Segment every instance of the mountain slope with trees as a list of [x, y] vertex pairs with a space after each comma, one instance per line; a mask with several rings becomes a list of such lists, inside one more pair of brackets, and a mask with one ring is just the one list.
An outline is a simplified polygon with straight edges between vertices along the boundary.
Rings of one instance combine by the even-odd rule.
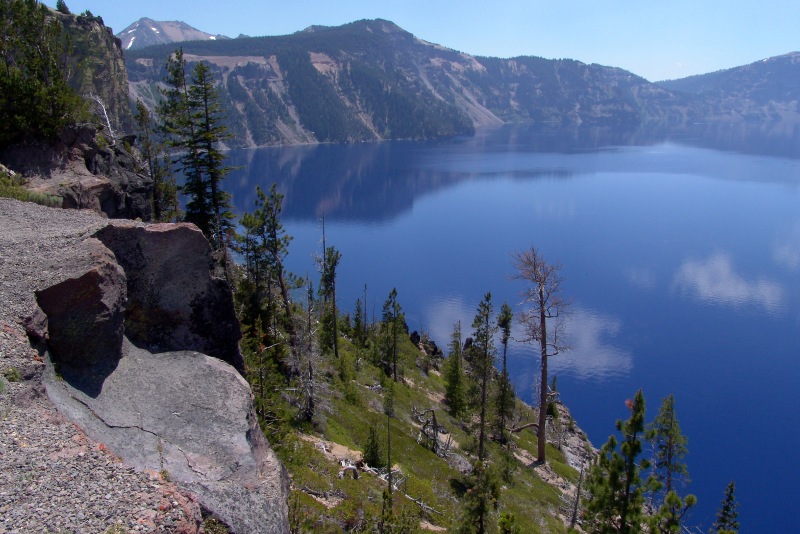
[[715, 103], [717, 114], [728, 114], [733, 118], [743, 118], [749, 120], [780, 120], [786, 118], [796, 119], [800, 110], [800, 52], [793, 52], [783, 55], [769, 58], [747, 65], [681, 79], [658, 82], [659, 86], [671, 91], [693, 94]]
[[[188, 62], [204, 61], [211, 65], [231, 110], [229, 128], [235, 137], [231, 146], [250, 146], [312, 142], [349, 142], [385, 139], [414, 139], [469, 134], [477, 127], [519, 121], [606, 125], [634, 124], [647, 119], [681, 121], [702, 116], [706, 109], [701, 100], [672, 93], [622, 69], [587, 64], [573, 60], [550, 60], [532, 57], [506, 59], [477, 57], [426, 42], [386, 20], [363, 20], [337, 27], [315, 27], [287, 36], [181, 43]], [[166, 60], [174, 50], [173, 44], [130, 51], [126, 56], [132, 96], [154, 107], [158, 93], [156, 87], [164, 80]]]

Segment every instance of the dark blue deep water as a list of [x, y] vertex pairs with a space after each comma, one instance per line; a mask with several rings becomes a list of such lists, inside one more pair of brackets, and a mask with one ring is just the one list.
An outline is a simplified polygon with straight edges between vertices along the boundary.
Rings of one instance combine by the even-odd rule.
[[[695, 126], [675, 131], [652, 127], [632, 131], [568, 130], [518, 125], [480, 132], [474, 137], [435, 142], [413, 142], [264, 149], [231, 153], [231, 164], [242, 166], [225, 181], [239, 213], [252, 210], [255, 185], [267, 189], [274, 180], [285, 195], [284, 224], [291, 235], [290, 264], [295, 274], [315, 273], [311, 254], [321, 250], [321, 219], [325, 217], [328, 242], [342, 252], [337, 289], [340, 308], [351, 309], [366, 285], [370, 311], [378, 315], [391, 288], [396, 287], [411, 329], [426, 331], [444, 347], [455, 322], [460, 320], [467, 334], [481, 296], [491, 290], [496, 311], [505, 300], [518, 309], [522, 284], [511, 280], [510, 253], [535, 244], [549, 260], [563, 263], [564, 293], [573, 299], [568, 327], [572, 350], [551, 360], [564, 401], [597, 447], [614, 431], [615, 419], [627, 417], [624, 401], [642, 387], [651, 420], [664, 396], [673, 392], [680, 422], [689, 442], [690, 491], [700, 499], [687, 524], [709, 529], [728, 482], [735, 479], [742, 532], [792, 531], [800, 521], [800, 511], [795, 502], [800, 460], [800, 130], [795, 126]], [[531, 348], [515, 344], [510, 357], [517, 393], [530, 401], [538, 363]]]

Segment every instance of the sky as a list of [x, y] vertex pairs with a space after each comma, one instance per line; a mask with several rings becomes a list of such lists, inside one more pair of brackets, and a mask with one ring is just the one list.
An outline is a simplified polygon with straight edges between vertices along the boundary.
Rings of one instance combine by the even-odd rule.
[[[235, 37], [241, 34], [254, 36], [291, 34], [312, 25], [334, 26], [362, 19], [382, 18], [393, 22], [421, 39], [474, 55], [508, 58], [522, 55], [576, 59], [584, 62], [624, 68], [651, 81], [679, 78], [747, 64], [766, 58], [800, 50], [800, 0], [458, 0], [281, 0], [64, 0], [73, 14], [89, 10], [117, 33], [142, 17], [160, 21], [180, 20], [204, 32]], [[56, 0], [45, 0], [45, 5], [55, 6]]]

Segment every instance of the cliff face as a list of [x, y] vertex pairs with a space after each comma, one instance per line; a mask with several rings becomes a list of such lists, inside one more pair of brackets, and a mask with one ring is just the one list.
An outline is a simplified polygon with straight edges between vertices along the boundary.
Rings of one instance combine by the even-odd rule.
[[97, 128], [90, 124], [72, 125], [65, 129], [55, 144], [27, 144], [11, 146], [0, 152], [0, 161], [7, 167], [25, 177], [29, 189], [63, 197], [63, 207], [75, 209], [91, 209], [108, 217], [151, 220], [153, 183], [129, 142], [125, 140], [110, 145], [98, 136]]
[[[238, 329], [228, 286], [211, 275], [208, 242], [192, 225], [156, 225], [91, 218], [84, 212], [57, 210], [0, 199], [0, 225], [4, 228], [2, 261], [5, 270], [21, 278], [13, 287], [28, 288], [30, 295], [15, 295], [5, 281], [0, 288], [0, 301], [11, 305], [19, 316], [26, 316], [26, 330], [44, 356], [45, 368], [42, 380], [49, 398], [58, 410], [130, 467], [139, 471], [162, 474], [196, 499], [202, 507], [239, 532], [288, 533], [288, 477], [258, 427], [249, 386], [239, 373], [243, 364], [236, 345]], [[38, 381], [40, 358], [16, 363], [28, 380]], [[55, 253], [27, 259], [16, 250], [23, 245]], [[158, 262], [154, 256], [158, 250], [178, 253], [167, 262]], [[44, 523], [48, 530], [61, 530], [63, 523]], [[48, 227], [49, 220], [57, 221], [57, 231]], [[35, 525], [35, 518], [27, 518], [25, 525]], [[197, 350], [215, 353], [218, 359]]]
[[[316, 27], [288, 36], [180, 43], [189, 62], [204, 61], [215, 69], [229, 116], [229, 130], [234, 133], [236, 146], [246, 146], [316, 142], [349, 142], [367, 140], [429, 138], [470, 133], [477, 127], [516, 121], [528, 121], [615, 126], [636, 124], [646, 119], [680, 121], [705, 114], [705, 106], [699, 99], [679, 95], [621, 69], [569, 60], [522, 57], [507, 59], [478, 57], [426, 42], [386, 20], [365, 20], [337, 27]], [[174, 44], [132, 51], [126, 57], [132, 96], [154, 105], [157, 85], [164, 79], [166, 58], [178, 46]]]
[[110, 28], [104, 25], [101, 17], [89, 17], [81, 15], [66, 15], [55, 11], [71, 41], [73, 50], [70, 60], [70, 69], [69, 84], [82, 96], [90, 99], [95, 112], [103, 118], [103, 112], [99, 103], [89, 95], [93, 95], [101, 100], [109, 117], [112, 128], [117, 135], [124, 135], [132, 132], [134, 124], [128, 92], [128, 80], [120, 40], [114, 36]]

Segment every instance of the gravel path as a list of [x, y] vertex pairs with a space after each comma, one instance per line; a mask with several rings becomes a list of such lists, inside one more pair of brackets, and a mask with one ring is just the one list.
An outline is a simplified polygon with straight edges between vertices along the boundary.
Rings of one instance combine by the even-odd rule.
[[141, 473], [126, 467], [100, 444], [91, 441], [77, 427], [60, 416], [47, 398], [40, 380], [44, 364], [38, 354], [29, 345], [20, 319], [31, 314], [35, 305], [34, 291], [57, 283], [66, 278], [71, 255], [75, 254], [79, 242], [103, 226], [105, 220], [93, 213], [46, 208], [31, 204], [0, 198], [0, 376], [0, 413], [0, 534], [41, 532], [106, 533], [137, 532], [198, 532], [200, 517], [199, 504], [172, 484], [163, 480], [158, 473]]

